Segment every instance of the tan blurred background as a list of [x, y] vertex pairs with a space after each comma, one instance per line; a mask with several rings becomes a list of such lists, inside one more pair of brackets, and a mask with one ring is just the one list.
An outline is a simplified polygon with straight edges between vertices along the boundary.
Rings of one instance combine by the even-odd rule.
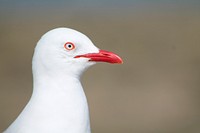
[[15, 119], [22, 110], [30, 98], [32, 91], [32, 83], [31, 62], [34, 48], [37, 42], [42, 35], [49, 30], [58, 27], [68, 27], [76, 29], [84, 33], [100, 48], [112, 51], [119, 54], [124, 60], [124, 65], [99, 64], [89, 69], [82, 78], [82, 82], [87, 96], [90, 108], [92, 132], [95, 133], [200, 133], [200, 1], [193, 0], [189, 1], [167, 0], [157, 1], [135, 0], [131, 1], [127, 0], [122, 1], [118, 0], [114, 1], [110, 0], [94, 1], [90, 0], [82, 1], [77, 1], [61, 0], [54, 2], [52, 0], [40, 2], [39, 0], [31, 1], [20, 0], [18, 1], [0, 1], [0, 10], [0, 132], [6, 129]]

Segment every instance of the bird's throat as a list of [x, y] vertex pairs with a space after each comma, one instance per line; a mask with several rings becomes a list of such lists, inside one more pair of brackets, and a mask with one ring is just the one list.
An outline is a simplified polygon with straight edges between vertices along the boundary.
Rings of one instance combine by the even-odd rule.
[[39, 133], [46, 132], [50, 133], [57, 132], [56, 130], [59, 129], [59, 133], [69, 132], [78, 133], [82, 132], [86, 133], [90, 133], [90, 126], [89, 113], [86, 96], [85, 95], [79, 79], [66, 77], [57, 78], [56, 76], [56, 80], [53, 78], [49, 79], [40, 79], [40, 83], [36, 80], [38, 79], [34, 79], [34, 87], [33, 94], [28, 104], [23, 111], [23, 112], [16, 121], [20, 121], [22, 122], [17, 122], [22, 124], [26, 123], [28, 129], [33, 129]]

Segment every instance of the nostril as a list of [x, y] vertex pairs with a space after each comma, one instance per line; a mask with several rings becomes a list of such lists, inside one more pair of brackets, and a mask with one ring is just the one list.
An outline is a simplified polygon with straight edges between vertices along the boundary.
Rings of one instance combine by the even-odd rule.
[[105, 53], [101, 53], [106, 56], [110, 56], [110, 54]]

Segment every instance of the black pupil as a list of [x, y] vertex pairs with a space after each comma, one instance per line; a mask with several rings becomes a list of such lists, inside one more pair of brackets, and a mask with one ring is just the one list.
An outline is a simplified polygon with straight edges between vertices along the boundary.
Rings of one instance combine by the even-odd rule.
[[69, 43], [68, 48], [71, 48], [73, 46], [70, 44]]

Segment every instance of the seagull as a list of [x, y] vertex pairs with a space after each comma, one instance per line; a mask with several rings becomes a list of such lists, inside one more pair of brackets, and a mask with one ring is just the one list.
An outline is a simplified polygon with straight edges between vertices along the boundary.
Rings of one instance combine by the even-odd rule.
[[93, 65], [97, 62], [105, 62], [114, 64], [121, 64], [123, 61], [119, 56], [112, 52], [101, 50], [95, 46], [89, 38], [85, 35], [75, 30], [68, 28], [62, 28], [64, 27], [51, 30], [44, 34], [38, 42], [35, 48], [33, 57], [32, 61], [33, 83], [33, 92], [31, 97], [28, 103], [25, 107], [21, 113], [17, 118], [3, 133], [91, 133], [89, 111], [86, 97], [80, 81], [80, 78], [83, 72], [89, 67]]

